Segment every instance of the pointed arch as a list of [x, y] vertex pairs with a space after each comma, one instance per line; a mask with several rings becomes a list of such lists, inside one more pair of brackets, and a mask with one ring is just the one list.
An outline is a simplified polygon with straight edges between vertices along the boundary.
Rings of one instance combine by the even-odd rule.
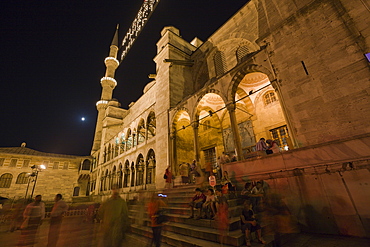
[[147, 131], [147, 139], [149, 139], [155, 136], [156, 134], [156, 117], [154, 111], [150, 112], [147, 118], [147, 123], [146, 127]]
[[220, 93], [216, 91], [210, 91], [206, 94], [205, 94], [200, 98], [196, 107], [196, 116], [198, 120], [199, 125], [198, 132], [198, 141], [200, 160], [201, 165], [202, 164], [204, 169], [217, 169], [217, 155], [220, 155], [224, 150], [224, 139], [222, 133], [222, 118], [227, 110], [226, 105], [224, 99]]
[[156, 164], [155, 153], [153, 149], [150, 149], [147, 154], [146, 167], [146, 184], [154, 184], [155, 182], [155, 178], [156, 172], [155, 174], [156, 168]]
[[143, 155], [140, 153], [137, 158], [136, 161], [135, 170], [136, 168], [136, 184], [137, 186], [145, 184], [144, 183], [144, 173], [145, 165]]
[[133, 146], [133, 138], [132, 133], [130, 127], [127, 131], [126, 138], [126, 150], [130, 150]]
[[130, 173], [131, 175], [130, 168], [130, 163], [127, 159], [124, 164], [124, 175], [123, 186], [124, 188], [129, 187], [130, 181], [131, 180]]
[[141, 119], [139, 122], [138, 126], [137, 127], [137, 142], [139, 146], [140, 144], [145, 142], [146, 136], [146, 127], [144, 119]]
[[[172, 138], [173, 136], [173, 145], [174, 155], [173, 159], [175, 164], [179, 164], [183, 162], [188, 162], [194, 159], [194, 133], [193, 128], [191, 125], [191, 118], [189, 112], [186, 108], [182, 108], [176, 112], [173, 119], [172, 125], [173, 133]], [[173, 172], [177, 173], [176, 172], [178, 167], [175, 165]]]

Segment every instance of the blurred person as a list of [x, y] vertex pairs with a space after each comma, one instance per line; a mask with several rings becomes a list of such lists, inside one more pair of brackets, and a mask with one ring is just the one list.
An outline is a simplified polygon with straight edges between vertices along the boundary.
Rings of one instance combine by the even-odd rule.
[[299, 228], [295, 217], [291, 215], [290, 211], [287, 206], [284, 202], [279, 194], [267, 194], [265, 199], [264, 206], [264, 212], [263, 210], [264, 218], [264, 222], [267, 226], [266, 227], [268, 232], [271, 232], [274, 236], [273, 247], [281, 247], [281, 234], [295, 233], [299, 232]]
[[180, 164], [179, 168], [182, 181], [182, 184], [188, 184], [189, 182], [189, 164], [184, 162], [181, 164]]
[[220, 160], [221, 168], [223, 168], [222, 165], [230, 162], [230, 159], [228, 154], [224, 152], [223, 151], [221, 157], [220, 155]]
[[265, 141], [265, 138], [260, 138], [260, 140], [256, 143], [256, 147], [255, 147], [257, 152], [259, 156], [265, 156], [266, 154], [266, 150], [268, 150], [268, 147]]
[[206, 199], [206, 196], [205, 196], [200, 188], [196, 188], [195, 190], [195, 194], [196, 193], [192, 199], [192, 200], [189, 204], [190, 209], [191, 207], [191, 216], [188, 218], [194, 218], [194, 208], [197, 209], [197, 218], [195, 219], [201, 219], [201, 212], [202, 206]]
[[230, 192], [231, 193], [235, 195], [235, 187], [232, 183], [230, 179], [227, 171], [224, 171], [223, 174], [223, 176], [221, 180], [221, 184], [223, 185], [223, 193], [226, 194]]
[[5, 213], [5, 211], [7, 211], [11, 214], [11, 222], [9, 230], [11, 232], [15, 232], [13, 231], [19, 230], [21, 225], [24, 220], [23, 217], [23, 213], [25, 209], [25, 207], [31, 202], [30, 198], [29, 200], [21, 199], [22, 200], [18, 200], [13, 206], [13, 208], [11, 211], [10, 208], [11, 207], [9, 204], [9, 209], [7, 210], [7, 208], [5, 205], [3, 208], [2, 213], [6, 214]]
[[154, 242], [155, 247], [160, 247], [161, 243], [161, 235], [163, 224], [165, 222], [159, 222], [159, 218], [160, 212], [164, 208], [166, 207], [166, 203], [162, 200], [162, 194], [158, 194], [158, 195], [153, 194], [149, 203], [148, 204], [148, 214], [150, 218], [151, 222], [151, 226], [153, 234], [151, 245], [151, 247]]
[[99, 246], [102, 247], [118, 247], [122, 245], [122, 242], [125, 237], [125, 234], [129, 227], [128, 207], [126, 201], [120, 197], [119, 192], [115, 184], [112, 188], [112, 196], [102, 203], [98, 211], [98, 216], [101, 221], [101, 226], [100, 233], [102, 237]]
[[256, 185], [252, 188], [251, 192], [249, 195], [249, 200], [251, 201], [252, 205], [252, 209], [256, 212], [260, 210], [259, 206], [260, 206], [262, 199], [264, 196], [263, 181], [257, 181]]
[[249, 199], [251, 194], [252, 194], [253, 184], [250, 182], [246, 182], [244, 187], [240, 194], [240, 197], [243, 199]]
[[225, 236], [227, 235], [228, 230], [229, 226], [228, 205], [227, 199], [222, 193], [222, 188], [217, 186], [216, 191], [215, 201], [216, 209], [216, 214], [215, 218], [217, 227], [219, 231], [219, 233], [221, 246], [223, 246]]
[[268, 139], [269, 140], [266, 140], [267, 145], [268, 143], [268, 149], [266, 151], [267, 154], [271, 154], [278, 153], [280, 152], [280, 148], [276, 142], [274, 140]]
[[60, 229], [62, 224], [62, 220], [65, 213], [68, 209], [68, 205], [62, 199], [62, 195], [58, 193], [55, 197], [55, 201], [54, 205], [50, 214], [50, 224], [48, 238], [48, 242], [47, 247], [55, 247], [57, 244], [59, 237]]
[[256, 232], [259, 243], [263, 244], [267, 243], [262, 239], [261, 231], [261, 227], [258, 223], [254, 215], [252, 208], [251, 202], [248, 200], [246, 200], [243, 205], [244, 207], [240, 216], [241, 222], [241, 230], [245, 237], [246, 242], [246, 246], [251, 246], [251, 234], [252, 232]]
[[195, 183], [195, 178], [197, 174], [196, 167], [197, 167], [196, 160], [193, 160], [191, 164], [190, 165], [190, 183], [193, 183], [191, 184]]
[[165, 181], [165, 188], [169, 189], [169, 188], [173, 187], [171, 186], [172, 184], [172, 173], [170, 169], [170, 167], [167, 167], [165, 171], [164, 177]]
[[32, 203], [28, 204], [25, 209], [23, 213], [23, 216], [24, 220], [21, 226], [21, 235], [18, 242], [17, 246], [24, 246], [33, 245], [37, 242], [36, 241], [35, 237], [39, 227], [42, 223], [42, 221], [45, 217], [45, 204], [40, 200], [42, 200], [42, 196], [41, 195], [37, 195]]

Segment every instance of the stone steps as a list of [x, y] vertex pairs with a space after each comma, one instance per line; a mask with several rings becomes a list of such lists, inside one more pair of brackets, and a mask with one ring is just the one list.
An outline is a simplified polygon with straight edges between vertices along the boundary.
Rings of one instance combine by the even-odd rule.
[[[220, 246], [218, 239], [218, 233], [216, 229], [207, 232], [208, 236], [212, 239], [217, 241], [211, 241], [200, 237], [199, 234], [192, 235], [186, 234], [186, 228], [179, 232], [172, 231], [174, 227], [179, 227], [178, 224], [172, 223], [170, 222], [165, 225], [162, 232], [162, 243], [172, 246], [181, 247], [213, 247]], [[153, 237], [152, 236], [152, 232], [151, 227], [147, 226], [132, 225], [132, 234], [135, 234], [149, 238]], [[230, 246], [239, 246], [242, 244], [236, 245], [225, 244], [223, 246], [227, 247]], [[226, 236], [227, 239], [236, 239], [235, 236]]]
[[[217, 221], [208, 219], [189, 219], [190, 213], [189, 203], [194, 195], [196, 186], [194, 185], [185, 185], [180, 187], [159, 191], [157, 193], [167, 194], [166, 202], [168, 206], [166, 209], [170, 220], [163, 226], [162, 242], [174, 246], [220, 246], [219, 239], [220, 233], [217, 227]], [[242, 208], [240, 199], [235, 198], [228, 200], [229, 206], [229, 230], [224, 238], [224, 246], [240, 246], [244, 244], [244, 237], [240, 229], [240, 213]], [[130, 217], [133, 223], [131, 224], [132, 233], [149, 238], [153, 237], [150, 225], [150, 220], [147, 214], [147, 207], [143, 205], [137, 204], [129, 206]]]

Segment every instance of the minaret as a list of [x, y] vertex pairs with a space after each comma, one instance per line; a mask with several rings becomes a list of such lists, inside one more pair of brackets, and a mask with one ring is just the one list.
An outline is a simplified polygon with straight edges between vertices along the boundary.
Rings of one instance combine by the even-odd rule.
[[101, 142], [102, 136], [102, 131], [103, 121], [108, 104], [112, 100], [113, 90], [117, 84], [116, 80], [114, 79], [115, 71], [119, 65], [119, 61], [117, 59], [118, 49], [119, 51], [118, 44], [118, 29], [119, 27], [118, 24], [110, 47], [109, 57], [105, 58], [106, 71], [105, 76], [101, 80], [102, 90], [101, 99], [96, 103], [97, 111], [98, 109], [98, 114], [95, 132], [92, 150], [91, 153], [92, 153], [100, 149]]

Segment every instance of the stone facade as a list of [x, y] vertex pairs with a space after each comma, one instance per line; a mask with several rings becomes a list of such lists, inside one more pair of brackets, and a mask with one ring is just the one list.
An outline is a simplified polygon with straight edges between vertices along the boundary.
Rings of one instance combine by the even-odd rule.
[[[178, 29], [174, 27], [165, 27], [157, 44], [157, 54], [154, 60], [157, 65], [155, 79], [147, 85], [142, 96], [127, 109], [120, 108], [118, 103], [111, 98], [115, 86], [102, 79], [102, 101], [107, 102], [98, 107], [99, 115], [92, 154], [96, 160], [93, 175], [93, 194], [105, 193], [113, 183], [122, 184], [123, 191], [142, 189], [148, 187], [160, 187], [164, 185], [163, 172], [168, 165], [177, 174], [178, 164], [196, 159], [204, 169], [207, 162], [217, 167], [217, 159], [223, 151], [236, 154], [239, 160], [243, 160], [254, 151], [254, 144], [259, 138], [274, 139], [285, 150], [334, 141], [370, 132], [368, 123], [369, 101], [369, 65], [363, 54], [369, 51], [369, 25], [368, 11], [361, 1], [302, 1], [298, 4], [293, 1], [251, 0], [204, 42], [196, 38], [190, 42], [183, 40]], [[117, 56], [118, 42], [113, 40], [108, 61], [113, 61]], [[113, 78], [117, 64], [107, 63], [107, 75]], [[155, 166], [150, 173], [146, 173], [150, 159]]]
[[[23, 145], [20, 147], [0, 148], [0, 195], [13, 200], [28, 198], [32, 195], [33, 189], [33, 196], [41, 194], [44, 201], [53, 201], [56, 194], [61, 193], [66, 201], [72, 201], [72, 197], [86, 196], [87, 186], [88, 186], [91, 161], [91, 157], [87, 156], [80, 156], [56, 154], [40, 152], [26, 147]], [[40, 168], [41, 164], [45, 166], [45, 169]], [[36, 175], [37, 172], [37, 176], [30, 176], [31, 174]]]
[[[335, 161], [325, 158], [333, 147], [339, 154], [351, 152], [349, 146], [354, 150], [368, 150], [370, 99], [370, 77], [369, 62], [364, 55], [370, 51], [370, 29], [369, 6], [362, 0], [304, 0], [298, 1], [251, 0], [204, 42], [196, 38], [190, 42], [184, 40], [176, 27], [164, 27], [157, 45], [157, 54], [154, 58], [156, 65], [156, 74], [150, 77], [154, 79], [144, 88], [143, 95], [127, 109], [122, 109], [112, 96], [114, 72], [119, 63], [106, 62], [107, 72], [102, 82], [102, 97], [97, 105], [98, 117], [92, 154], [94, 162], [91, 178], [91, 194], [98, 200], [109, 196], [112, 185], [117, 184], [123, 194], [145, 189], [162, 188], [164, 184], [163, 173], [168, 166], [178, 176], [178, 165], [195, 159], [204, 170], [209, 164], [216, 170], [220, 168], [218, 157], [224, 152], [238, 156], [238, 174], [232, 175], [236, 181], [243, 182], [241, 178], [266, 173], [305, 167], [314, 167], [319, 162], [321, 169], [332, 163], [365, 162], [369, 157], [369, 152], [359, 152], [349, 158], [340, 154]], [[262, 137], [278, 142], [282, 151], [280, 155], [255, 160], [254, 144]], [[116, 32], [107, 62], [117, 58], [118, 43]], [[368, 226], [364, 222], [360, 228], [350, 233], [340, 230], [342, 234], [363, 236]], [[293, 157], [304, 154], [307, 160], [277, 162], [285, 157]], [[368, 215], [357, 212], [352, 218], [368, 219]], [[323, 206], [310, 202], [319, 211], [323, 211]], [[222, 167], [233, 173], [233, 164]], [[264, 170], [252, 169], [248, 166], [258, 167], [260, 162]], [[350, 207], [363, 207], [359, 200]], [[276, 164], [269, 165], [270, 159], [278, 159]], [[361, 181], [370, 178], [365, 174]], [[369, 195], [362, 187], [361, 193]], [[340, 195], [348, 198], [352, 194]], [[343, 226], [338, 222], [337, 230]], [[305, 192], [297, 189], [296, 194]]]

